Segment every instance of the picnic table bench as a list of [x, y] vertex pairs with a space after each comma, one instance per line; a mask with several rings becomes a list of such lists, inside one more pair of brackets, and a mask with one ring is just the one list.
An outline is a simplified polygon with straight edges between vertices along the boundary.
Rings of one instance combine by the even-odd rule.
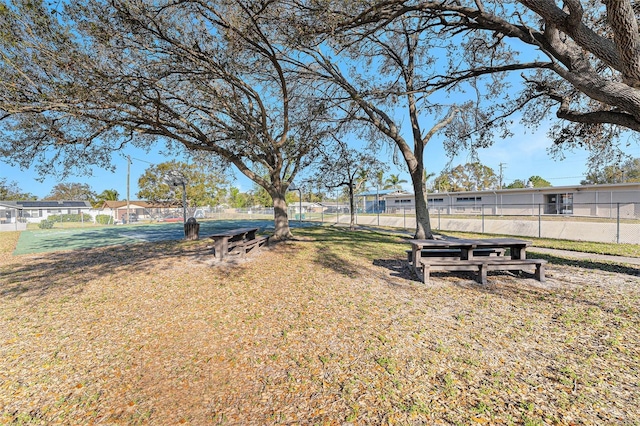
[[257, 228], [238, 228], [220, 232], [207, 237], [214, 240], [214, 257], [220, 261], [229, 254], [239, 254], [244, 257], [248, 253], [263, 246], [268, 246], [269, 240], [269, 236], [256, 236]]
[[[411, 252], [407, 256], [417, 276], [421, 278], [424, 283], [428, 285], [430, 273], [434, 271], [471, 271], [477, 273], [477, 280], [482, 284], [487, 284], [487, 271], [504, 270], [526, 271], [533, 270], [536, 279], [542, 282], [545, 280], [544, 270], [545, 260], [539, 259], [526, 259], [526, 247], [532, 243], [528, 241], [510, 238], [495, 238], [493, 239], [458, 239], [436, 240], [423, 240], [419, 239], [407, 240], [412, 246]], [[509, 256], [504, 255], [508, 249]]]

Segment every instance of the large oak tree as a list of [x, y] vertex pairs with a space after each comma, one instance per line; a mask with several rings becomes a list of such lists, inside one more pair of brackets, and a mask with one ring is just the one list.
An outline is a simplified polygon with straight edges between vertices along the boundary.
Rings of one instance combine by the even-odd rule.
[[[486, 117], [485, 112], [473, 107], [476, 103], [466, 99], [456, 102], [438, 97], [439, 86], [432, 84], [440, 81], [440, 63], [436, 55], [442, 53], [443, 43], [428, 29], [432, 24], [430, 18], [421, 13], [398, 14], [396, 19], [382, 23], [377, 21], [370, 23], [356, 21], [354, 5], [336, 2], [335, 9], [300, 7], [303, 21], [315, 16], [320, 24], [313, 28], [316, 37], [295, 36], [307, 44], [299, 48], [314, 60], [299, 65], [321, 89], [324, 96], [318, 101], [332, 110], [344, 127], [362, 131], [367, 140], [390, 143], [405, 163], [415, 195], [416, 221], [415, 238], [433, 238], [427, 204], [425, 173], [425, 148], [435, 135], [446, 130], [450, 139], [461, 140], [460, 144], [449, 143], [447, 147], [453, 154], [465, 146], [473, 148], [464, 137], [470, 127], [479, 127]], [[475, 144], [480, 145], [486, 143], [486, 138], [478, 137]]]
[[353, 28], [382, 28], [404, 17], [419, 13], [432, 24], [423, 28], [433, 36], [451, 40], [447, 50], [451, 58], [447, 72], [425, 85], [424, 90], [438, 88], [453, 89], [462, 82], [474, 81], [483, 76], [513, 72], [520, 78], [519, 90], [510, 89], [512, 102], [504, 105], [503, 117], [522, 109], [525, 122], [535, 126], [552, 112], [560, 119], [551, 130], [551, 135], [559, 148], [588, 147], [598, 157], [617, 145], [616, 138], [623, 130], [631, 130], [635, 137], [640, 129], [640, 35], [638, 31], [638, 6], [629, 0], [582, 1], [568, 0], [561, 2], [553, 0], [467, 0], [419, 1], [391, 0], [383, 3], [377, 1], [360, 3], [360, 8], [344, 18], [340, 25], [343, 31]]
[[60, 9], [50, 9], [41, 2], [17, 0], [0, 6], [0, 154], [23, 166], [37, 165], [43, 171], [81, 169], [92, 166], [109, 167], [111, 154], [128, 143], [145, 147], [159, 140], [182, 144], [190, 150], [205, 151], [223, 158], [237, 167], [242, 173], [267, 190], [273, 199], [276, 238], [290, 237], [285, 196], [286, 191], [295, 176], [312, 158], [323, 133], [316, 125], [318, 110], [304, 102], [306, 88], [289, 75], [286, 58], [290, 52], [278, 41], [276, 28], [271, 24], [280, 13], [278, 2], [254, 2], [249, 0], [123, 1], [73, 0], [57, 4]]

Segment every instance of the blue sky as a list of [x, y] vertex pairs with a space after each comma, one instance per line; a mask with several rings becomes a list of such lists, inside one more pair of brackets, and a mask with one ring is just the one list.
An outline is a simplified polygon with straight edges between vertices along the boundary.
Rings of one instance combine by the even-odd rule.
[[[541, 126], [537, 132], [526, 131], [516, 126], [513, 138], [497, 141], [492, 147], [478, 151], [480, 161], [498, 173], [500, 163], [503, 163], [504, 182], [507, 184], [517, 179], [527, 180], [531, 175], [538, 175], [548, 180], [554, 186], [577, 185], [587, 171], [586, 163], [588, 155], [585, 151], [569, 152], [564, 161], [557, 161], [548, 156], [547, 149], [551, 144], [545, 133], [545, 126]], [[117, 189], [121, 199], [126, 199], [127, 175], [127, 164], [126, 155], [131, 155], [130, 198], [136, 199], [138, 179], [151, 164], [156, 164], [174, 159], [167, 157], [162, 145], [148, 153], [130, 146], [121, 153], [115, 153], [113, 157], [116, 168], [115, 172], [97, 169], [93, 169], [93, 176], [71, 176], [64, 182], [75, 182], [88, 183], [95, 192], [99, 193], [106, 189]], [[0, 161], [0, 176], [17, 183], [21, 190], [44, 198], [60, 180], [48, 176], [42, 183], [37, 180], [38, 176], [34, 169], [21, 170]], [[428, 145], [425, 152], [425, 163], [428, 171], [438, 174], [446, 167], [449, 161], [442, 146], [442, 136], [436, 136]], [[409, 182], [409, 176], [402, 165], [398, 168], [391, 163], [392, 149], [385, 149], [381, 154], [382, 159], [387, 160], [390, 169], [386, 174], [398, 174]], [[232, 184], [244, 191], [252, 189], [253, 183], [238, 172]], [[453, 160], [452, 167], [470, 161], [469, 152], [464, 152]], [[633, 145], [629, 154], [640, 158], [640, 147]], [[403, 185], [406, 190], [412, 191], [411, 185], [408, 183]]]
[[[541, 125], [535, 133], [515, 123], [513, 130], [514, 137], [504, 140], [498, 140], [489, 148], [479, 150], [478, 155], [481, 163], [492, 168], [497, 175], [503, 163], [503, 183], [508, 184], [517, 179], [525, 181], [531, 176], [538, 175], [549, 181], [554, 186], [578, 185], [586, 173], [588, 153], [584, 151], [567, 152], [565, 160], [559, 161], [551, 158], [546, 150], [553, 144], [546, 134], [547, 126]], [[70, 176], [64, 181], [86, 183], [98, 194], [106, 189], [116, 189], [121, 199], [125, 199], [127, 192], [127, 154], [132, 158], [130, 180], [130, 198], [135, 200], [138, 189], [138, 179], [151, 164], [156, 164], [177, 159], [181, 161], [181, 156], [168, 157], [164, 146], [159, 146], [149, 152], [129, 146], [119, 153], [114, 153], [113, 158], [115, 172], [93, 168], [93, 176]], [[24, 170], [10, 166], [0, 159], [0, 178], [5, 178], [11, 182], [15, 181], [22, 191], [31, 193], [41, 198], [47, 196], [59, 180], [53, 177], [46, 177], [41, 183], [35, 168]], [[469, 152], [464, 152], [452, 160], [448, 158], [443, 148], [443, 135], [436, 135], [426, 147], [424, 160], [427, 171], [439, 175], [449, 164], [453, 167], [472, 161]], [[380, 160], [388, 162], [389, 168], [385, 175], [399, 174], [402, 179], [410, 180], [403, 161], [399, 166], [393, 165], [391, 159], [393, 150], [389, 148], [382, 151]], [[247, 191], [253, 188], [254, 184], [240, 173], [236, 171], [231, 183], [242, 191]], [[528, 46], [524, 46], [514, 41], [518, 51], [535, 58], [538, 54], [536, 50]], [[458, 93], [448, 100], [448, 94], [439, 94], [439, 100], [445, 104], [461, 101], [457, 96], [465, 96]], [[633, 157], [640, 157], [640, 148], [636, 143], [626, 152]], [[517, 75], [512, 75], [514, 87], [519, 89], [521, 82]], [[410, 183], [404, 183], [404, 189], [412, 191]], [[296, 181], [304, 181], [304, 172]], [[404, 114], [400, 111], [399, 118]], [[398, 122], [404, 122], [401, 117]]]

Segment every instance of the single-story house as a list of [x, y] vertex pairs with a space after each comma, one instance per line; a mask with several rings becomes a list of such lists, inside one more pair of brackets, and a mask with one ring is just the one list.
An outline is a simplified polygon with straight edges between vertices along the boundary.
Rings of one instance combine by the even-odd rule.
[[75, 201], [53, 200], [31, 201], [21, 201], [0, 201], [0, 223], [8, 223], [23, 222], [38, 223], [52, 215], [75, 214], [91, 214], [92, 205], [87, 201]]
[[170, 203], [155, 203], [138, 200], [130, 200], [127, 208], [127, 201], [106, 201], [98, 208], [99, 214], [112, 216], [114, 222], [119, 221], [126, 217], [128, 211], [131, 217], [134, 217], [139, 220], [153, 220], [174, 212], [182, 207], [178, 205]]

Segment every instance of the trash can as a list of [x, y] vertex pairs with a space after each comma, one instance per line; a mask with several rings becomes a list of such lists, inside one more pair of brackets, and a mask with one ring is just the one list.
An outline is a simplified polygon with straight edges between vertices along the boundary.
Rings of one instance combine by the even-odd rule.
[[196, 219], [192, 217], [186, 220], [188, 221], [184, 225], [185, 240], [199, 240], [199, 228], [200, 224], [196, 220]]

